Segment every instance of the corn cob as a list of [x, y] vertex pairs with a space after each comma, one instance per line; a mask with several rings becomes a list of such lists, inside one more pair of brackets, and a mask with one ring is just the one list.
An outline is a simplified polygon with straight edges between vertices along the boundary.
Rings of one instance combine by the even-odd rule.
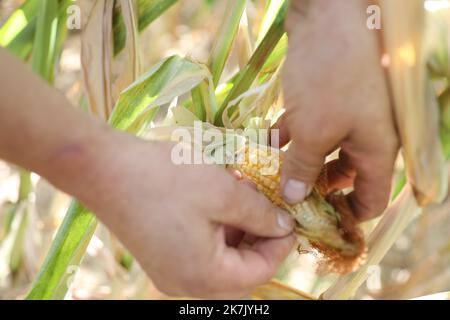
[[357, 226], [345, 197], [341, 192], [327, 195], [326, 186], [326, 171], [322, 172], [311, 194], [302, 203], [291, 205], [285, 202], [280, 191], [280, 170], [284, 156], [282, 151], [266, 147], [247, 147], [238, 154], [235, 163], [229, 166], [240, 172], [242, 176], [250, 180], [256, 184], [257, 189], [276, 205], [286, 210], [292, 214], [297, 222], [296, 233], [308, 239], [313, 249], [320, 254], [319, 269], [320, 273], [336, 272], [341, 274], [351, 272], [362, 263], [365, 252], [365, 246], [363, 233]]

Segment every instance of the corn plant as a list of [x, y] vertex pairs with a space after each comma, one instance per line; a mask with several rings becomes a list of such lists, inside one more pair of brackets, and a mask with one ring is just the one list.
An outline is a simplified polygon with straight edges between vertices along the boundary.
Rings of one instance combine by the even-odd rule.
[[[85, 95], [91, 113], [107, 122], [113, 127], [146, 139], [170, 140], [172, 132], [178, 128], [194, 129], [194, 122], [201, 121], [206, 128], [227, 129], [268, 129], [282, 110], [282, 90], [280, 75], [287, 49], [288, 37], [283, 27], [289, 3], [284, 0], [267, 0], [264, 15], [256, 33], [248, 25], [251, 21], [247, 15], [248, 1], [230, 1], [207, 62], [175, 55], [165, 58], [147, 71], [141, 71], [138, 33], [174, 4], [176, 0], [101, 0], [96, 2], [89, 13], [82, 37], [82, 58]], [[324, 254], [331, 271], [348, 272], [359, 266], [358, 271], [342, 277], [324, 294], [323, 298], [350, 298], [367, 277], [371, 265], [378, 264], [404, 229], [429, 203], [442, 201], [447, 193], [448, 178], [446, 161], [450, 155], [450, 82], [448, 26], [441, 26], [439, 32], [443, 34], [431, 47], [424, 32], [425, 18], [422, 1], [418, 0], [406, 10], [398, 7], [402, 0], [381, 1], [386, 15], [384, 23], [389, 27], [383, 36], [391, 62], [389, 72], [395, 104], [395, 112], [402, 142], [406, 171], [397, 179], [393, 201], [373, 231], [364, 239], [362, 231], [350, 221], [355, 235], [349, 243], [341, 242], [338, 221], [352, 218], [347, 209], [325, 197], [318, 183], [313, 196], [300, 207], [288, 207], [278, 195], [279, 176], [275, 176], [269, 187], [266, 180], [245, 165], [238, 168], [256, 182], [259, 190], [265, 193], [272, 201], [293, 213], [299, 222], [311, 211], [315, 212], [313, 223], [297, 233], [309, 239], [314, 248]], [[27, 299], [62, 299], [68, 290], [69, 268], [80, 263], [98, 223], [94, 214], [74, 199], [56, 235], [49, 252], [28, 295]], [[36, 49], [34, 38], [53, 25], [50, 20], [63, 10], [66, 1], [46, 0], [44, 7], [31, 0], [27, 0], [0, 30], [0, 45], [5, 46], [22, 59], [31, 60], [35, 71], [52, 80], [53, 67], [60, 48], [50, 47], [49, 43], [62, 43], [63, 36], [56, 30], [44, 34], [53, 34], [57, 42], [41, 41], [46, 45], [47, 52]], [[254, 298], [272, 298], [313, 299], [315, 298], [273, 281], [255, 290]], [[119, 77], [113, 80], [113, 60], [121, 52], [127, 56], [126, 64]], [[233, 49], [238, 53], [239, 69], [230, 75], [224, 73]], [[317, 227], [326, 215], [327, 232]], [[417, 160], [417, 153], [428, 156], [425, 164]], [[403, 14], [401, 23], [393, 22], [400, 10]], [[408, 64], [409, 54], [414, 55], [414, 63]], [[365, 242], [367, 246], [366, 257], [363, 257]], [[445, 84], [437, 89], [436, 82]]]

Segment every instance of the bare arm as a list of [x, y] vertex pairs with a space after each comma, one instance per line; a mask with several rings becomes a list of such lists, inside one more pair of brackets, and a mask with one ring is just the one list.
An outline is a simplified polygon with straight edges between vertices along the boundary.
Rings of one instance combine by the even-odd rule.
[[[80, 190], [91, 184], [85, 178], [95, 178], [95, 158], [101, 154], [101, 147], [105, 139], [105, 135], [111, 130], [105, 125], [71, 106], [64, 96], [49, 86], [22, 63], [9, 55], [4, 49], [0, 49], [0, 68], [1, 72], [0, 85], [0, 157], [8, 161], [38, 173], [47, 178], [53, 183], [70, 193], [81, 195]], [[79, 173], [89, 171], [85, 176], [81, 177]]]

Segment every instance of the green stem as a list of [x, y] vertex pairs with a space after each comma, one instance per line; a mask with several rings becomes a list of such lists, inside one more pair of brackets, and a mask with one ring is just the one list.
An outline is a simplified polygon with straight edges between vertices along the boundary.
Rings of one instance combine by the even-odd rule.
[[[225, 99], [217, 112], [214, 122], [216, 126], [223, 126], [222, 116], [229, 103], [249, 89], [264, 66], [266, 62], [284, 34], [284, 22], [287, 9], [287, 3], [284, 3], [281, 7], [274, 22], [256, 50], [247, 65], [240, 73], [236, 82], [231, 91]], [[229, 114], [233, 112], [238, 107], [238, 103], [228, 110]]]
[[25, 170], [21, 169], [20, 172], [20, 180], [19, 189], [18, 202], [28, 199], [28, 197], [32, 189], [31, 174], [31, 173]]
[[240, 0], [242, 1], [230, 1], [227, 7], [225, 16], [221, 27], [212, 50], [209, 61], [209, 64], [213, 79], [214, 86], [217, 87], [226, 63], [230, 54], [232, 46], [236, 37], [241, 19], [247, 4], [247, 1]]

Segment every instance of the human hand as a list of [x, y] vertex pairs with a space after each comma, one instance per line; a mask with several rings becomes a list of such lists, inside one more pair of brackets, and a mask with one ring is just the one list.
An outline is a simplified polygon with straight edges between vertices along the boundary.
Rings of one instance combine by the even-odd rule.
[[[294, 244], [295, 238], [291, 233], [294, 223], [288, 213], [272, 205], [270, 201], [245, 183], [239, 182], [229, 173], [220, 167], [204, 165], [173, 165], [170, 156], [172, 144], [148, 142], [111, 130], [102, 150], [96, 170], [96, 176], [78, 197], [111, 229], [135, 256], [154, 283], [161, 291], [172, 296], [183, 296], [213, 298], [236, 298], [246, 296], [255, 286], [265, 283], [271, 278]], [[242, 239], [244, 235], [240, 230], [248, 234]]]
[[369, 30], [366, 26], [366, 12], [368, 1], [355, 0], [331, 1], [322, 0], [312, 1], [297, 0], [293, 2], [287, 23], [290, 45], [284, 73], [286, 112], [276, 126], [281, 129], [280, 136], [284, 143], [292, 139], [282, 171], [282, 183], [285, 197], [288, 202], [294, 203], [303, 200], [314, 184], [328, 154], [340, 147], [339, 159], [328, 164], [329, 182], [330, 190], [354, 186], [354, 191], [348, 195], [349, 202], [357, 219], [364, 220], [372, 218], [380, 214], [388, 203], [394, 162], [396, 158], [399, 145], [390, 104], [384, 72], [380, 63], [380, 50], [376, 31]]

